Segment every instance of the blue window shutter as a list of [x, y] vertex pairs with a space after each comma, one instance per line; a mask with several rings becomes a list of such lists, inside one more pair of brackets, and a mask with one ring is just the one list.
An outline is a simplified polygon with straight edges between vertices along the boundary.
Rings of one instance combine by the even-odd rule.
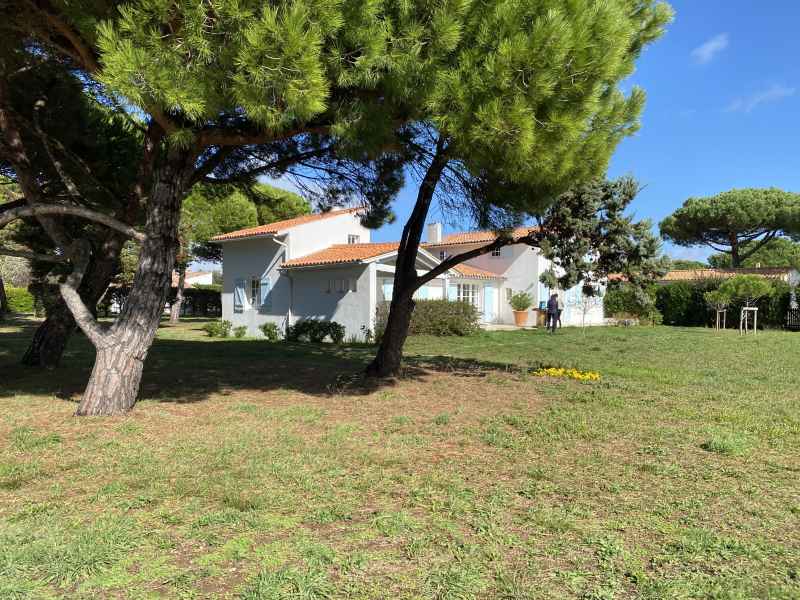
[[393, 292], [393, 282], [384, 281], [383, 286], [383, 295], [385, 301], [390, 302], [392, 298]]
[[451, 284], [448, 286], [447, 295], [447, 299], [451, 301], [456, 301], [457, 299], [457, 285], [455, 284]]
[[271, 281], [268, 276], [263, 276], [260, 283], [260, 287], [261, 299], [260, 297], [261, 310], [265, 312], [270, 311], [272, 307]]
[[244, 311], [246, 296], [246, 279], [237, 279], [235, 283], [234, 296], [234, 312], [242, 312]]

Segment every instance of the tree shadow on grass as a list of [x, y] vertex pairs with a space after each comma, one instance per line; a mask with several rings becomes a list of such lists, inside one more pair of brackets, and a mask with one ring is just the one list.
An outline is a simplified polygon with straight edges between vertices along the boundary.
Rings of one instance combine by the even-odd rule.
[[[244, 339], [196, 340], [161, 338], [156, 340], [147, 358], [139, 399], [178, 403], [200, 402], [212, 395], [251, 391], [255, 393], [287, 391], [324, 396], [337, 394], [366, 395], [383, 388], [395, 386], [400, 381], [423, 379], [432, 372], [441, 372], [460, 377], [484, 377], [490, 372], [515, 370], [506, 364], [439, 356], [411, 356], [406, 358], [401, 376], [397, 379], [378, 380], [365, 377], [364, 370], [376, 351], [375, 346], [294, 343]], [[78, 401], [90, 374], [95, 351], [81, 334], [74, 336], [59, 368], [50, 371], [20, 366], [19, 360], [31, 338], [35, 322], [18, 322], [0, 332], [0, 399], [22, 395], [48, 395], [71, 401]]]

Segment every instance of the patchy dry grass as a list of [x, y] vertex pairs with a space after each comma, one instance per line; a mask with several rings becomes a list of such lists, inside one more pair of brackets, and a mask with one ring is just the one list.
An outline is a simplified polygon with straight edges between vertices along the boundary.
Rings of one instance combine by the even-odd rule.
[[[464, 339], [413, 338], [408, 344], [409, 364], [402, 379], [381, 387], [366, 385], [358, 374], [372, 351], [368, 348], [273, 344], [252, 340], [209, 340], [193, 322], [163, 328], [147, 365], [142, 401], [128, 418], [77, 419], [70, 416], [92, 360], [85, 340], [76, 339], [61, 369], [47, 374], [18, 368], [15, 359], [31, 334], [29, 322], [0, 326], [0, 598], [410, 598], [469, 599], [575, 598], [726, 598], [800, 598], [800, 336], [776, 332], [742, 340], [735, 335], [683, 329], [567, 330], [553, 337], [537, 332], [495, 332]], [[531, 378], [522, 368], [542, 364], [600, 371], [600, 383]]]

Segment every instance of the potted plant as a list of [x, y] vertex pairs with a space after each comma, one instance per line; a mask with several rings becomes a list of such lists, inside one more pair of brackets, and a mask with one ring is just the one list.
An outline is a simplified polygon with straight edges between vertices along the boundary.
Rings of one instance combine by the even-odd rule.
[[509, 303], [511, 306], [514, 316], [516, 326], [521, 327], [527, 326], [528, 318], [528, 312], [532, 304], [532, 299], [529, 293], [523, 292], [517, 292], [511, 296]]

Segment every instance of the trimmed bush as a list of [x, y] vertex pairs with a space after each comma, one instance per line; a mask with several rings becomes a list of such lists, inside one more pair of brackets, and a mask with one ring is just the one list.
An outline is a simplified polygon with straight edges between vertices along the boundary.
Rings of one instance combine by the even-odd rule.
[[[232, 322], [225, 320], [220, 321], [215, 321], [207, 323], [203, 326], [203, 330], [207, 333], [209, 337], [215, 337], [226, 338], [230, 335], [232, 327]], [[246, 333], [246, 327], [244, 329]]]
[[[409, 328], [409, 335], [461, 336], [471, 335], [479, 330], [477, 309], [469, 303], [444, 300], [416, 300]], [[376, 316], [375, 338], [378, 343], [381, 339], [388, 319], [390, 303], [382, 303], [378, 308]]]
[[8, 302], [8, 308], [11, 313], [35, 313], [35, 302], [34, 297], [26, 288], [12, 287], [6, 287], [6, 294]]
[[234, 328], [233, 327], [233, 331], [234, 337], [239, 339], [244, 338], [247, 332], [247, 327], [245, 326], [238, 326]]
[[342, 325], [334, 321], [325, 321], [314, 319], [305, 319], [299, 321], [287, 329], [286, 340], [294, 342], [305, 342], [320, 343], [329, 337], [333, 343], [340, 344], [344, 341], [345, 329]]
[[262, 333], [267, 341], [273, 342], [278, 341], [280, 337], [279, 330], [277, 324], [270, 322], [262, 324], [259, 328]]

